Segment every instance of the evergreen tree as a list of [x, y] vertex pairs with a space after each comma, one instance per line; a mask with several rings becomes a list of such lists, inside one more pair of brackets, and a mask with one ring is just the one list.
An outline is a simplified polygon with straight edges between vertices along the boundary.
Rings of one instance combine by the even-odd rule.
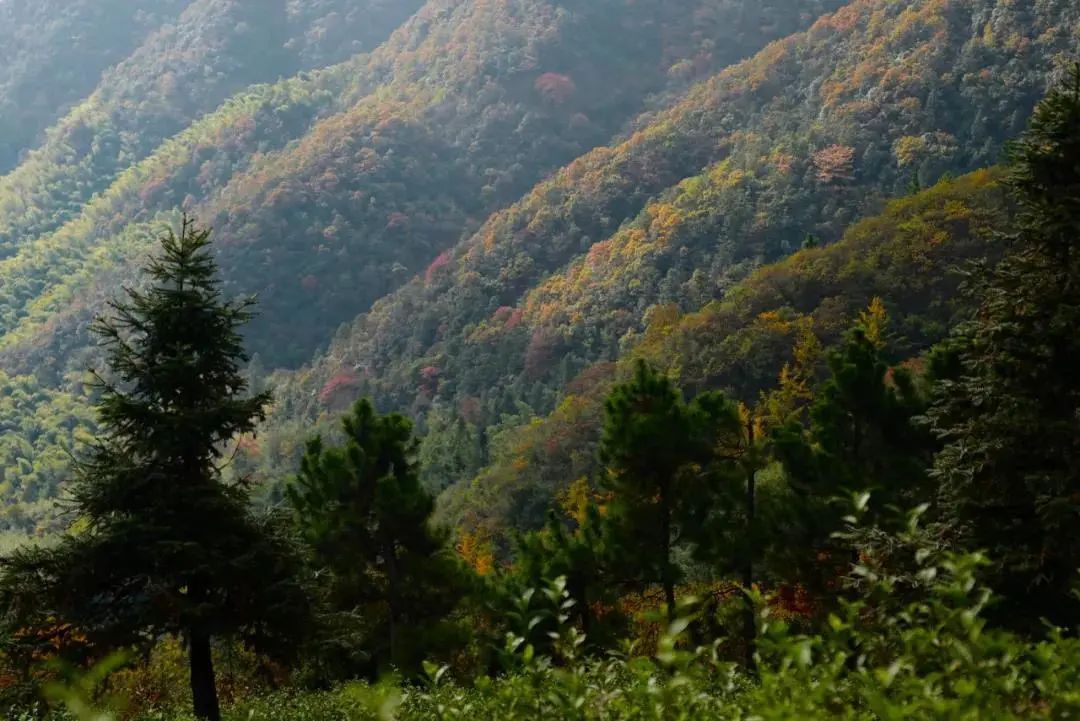
[[126, 291], [127, 299], [111, 303], [111, 314], [98, 320], [93, 329], [103, 340], [111, 375], [98, 378], [101, 394], [97, 407], [102, 434], [77, 466], [72, 498], [77, 527], [51, 549], [23, 549], [7, 560], [1, 588], [8, 624], [36, 630], [37, 641], [45, 643], [61, 628], [70, 632], [68, 638], [84, 637], [90, 649], [144, 646], [165, 634], [182, 635], [189, 648], [191, 686], [196, 717], [215, 720], [220, 717], [212, 655], [212, 639], [238, 634], [253, 642], [280, 641], [278, 650], [293, 645], [287, 634], [301, 630], [307, 599], [297, 581], [299, 570], [286, 539], [249, 513], [245, 485], [229, 485], [222, 481], [222, 458], [230, 439], [254, 430], [271, 398], [267, 393], [248, 398], [242, 367], [246, 361], [239, 329], [251, 316], [251, 301], [228, 302], [222, 299], [210, 250], [210, 234], [185, 218], [179, 236], [170, 231], [161, 239], [162, 254], [148, 265], [149, 289]]
[[309, 441], [298, 478], [286, 491], [299, 529], [311, 549], [313, 560], [320, 572], [328, 574], [327, 594], [329, 643], [320, 650], [334, 667], [328, 673], [347, 676], [359, 672], [373, 673], [388, 667], [413, 672], [447, 629], [444, 622], [462, 596], [461, 569], [446, 553], [444, 538], [432, 531], [429, 524], [434, 505], [432, 497], [421, 487], [411, 422], [399, 414], [379, 416], [369, 401], [361, 400], [343, 420], [345, 446], [326, 449], [320, 437]]
[[526, 588], [540, 588], [546, 582], [565, 577], [567, 591], [574, 602], [570, 615], [576, 619], [589, 644], [594, 647], [603, 646], [611, 637], [612, 626], [617, 614], [613, 612], [605, 614], [605, 628], [599, 628], [593, 609], [594, 604], [603, 603], [610, 608], [613, 604], [609, 554], [604, 533], [604, 522], [598, 507], [590, 502], [583, 510], [575, 528], [571, 528], [551, 512], [545, 528], [518, 538], [515, 571]]
[[1068, 594], [1080, 565], [1080, 540], [1075, 531], [1080, 518], [1080, 348], [1080, 276], [1080, 67], [1075, 67], [1065, 83], [1050, 92], [1038, 108], [1024, 137], [1010, 147], [1011, 173], [1007, 182], [1017, 208], [1017, 232], [1009, 238], [1006, 256], [996, 267], [977, 269], [965, 291], [979, 304], [972, 321], [959, 332], [962, 367], [959, 379], [942, 384], [940, 398], [931, 413], [934, 429], [947, 444], [934, 465], [955, 514], [956, 527], [970, 545], [987, 550], [995, 565], [995, 589], [1005, 597], [1002, 618], [1046, 618], [1071, 625], [1080, 619], [1080, 607]]
[[479, 435], [475, 427], [445, 408], [436, 408], [429, 413], [426, 420], [427, 432], [421, 442], [418, 453], [422, 486], [430, 493], [436, 495], [460, 480], [474, 477], [483, 466], [483, 455]]
[[756, 612], [750, 592], [761, 577], [760, 562], [765, 556], [767, 520], [760, 517], [759, 475], [769, 462], [768, 446], [763, 427], [763, 418], [744, 405], [727, 404], [719, 395], [710, 394], [725, 404], [722, 423], [717, 424], [711, 458], [700, 470], [707, 482], [700, 491], [702, 497], [689, 514], [685, 527], [695, 540], [694, 557], [726, 575], [737, 577], [747, 594], [743, 622], [746, 645], [745, 661], [748, 668], [753, 668], [755, 660]]
[[907, 190], [909, 195], [916, 195], [922, 192], [924, 188], [921, 179], [919, 170], [916, 167], [909, 179]]
[[[891, 510], [917, 504], [926, 493], [926, 478], [933, 451], [932, 438], [913, 421], [927, 406], [911, 375], [901, 369], [890, 369], [882, 356], [883, 337], [886, 320], [883, 307], [876, 301], [839, 348], [831, 353], [828, 360], [830, 376], [818, 392], [810, 408], [808, 428], [796, 420], [773, 431], [773, 453], [782, 464], [787, 481], [799, 500], [791, 506], [795, 516], [787, 524], [792, 535], [785, 544], [795, 566], [808, 574], [805, 580], [821, 583], [846, 566], [855, 549], [836, 547], [831, 534], [841, 529], [844, 509], [835, 502], [858, 492], [871, 492], [877, 514], [866, 520], [878, 523], [903, 517]], [[818, 554], [830, 555], [836, 567], [821, 563]]]
[[675, 587], [680, 575], [672, 554], [679, 545], [693, 546], [706, 538], [705, 531], [717, 489], [725, 484], [715, 477], [719, 449], [738, 444], [722, 442], [726, 436], [740, 436], [741, 428], [738, 408], [719, 394], [706, 393], [687, 404], [670, 379], [640, 360], [632, 380], [615, 388], [606, 402], [600, 458], [605, 467], [602, 483], [611, 494], [607, 519], [613, 549], [626, 563], [629, 579], [643, 584], [656, 583], [662, 587], [669, 614], [675, 613]]

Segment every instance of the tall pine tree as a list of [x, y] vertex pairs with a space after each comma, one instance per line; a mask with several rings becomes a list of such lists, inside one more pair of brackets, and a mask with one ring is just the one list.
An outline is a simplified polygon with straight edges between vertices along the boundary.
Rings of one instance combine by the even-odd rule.
[[931, 412], [934, 428], [947, 445], [938, 457], [935, 466], [962, 537], [971, 545], [988, 551], [994, 565], [994, 585], [1004, 597], [1002, 619], [1046, 617], [1070, 625], [1080, 620], [1080, 607], [1069, 593], [1080, 567], [1080, 442], [1080, 312], [1080, 67], [1074, 67], [1066, 81], [1050, 92], [1037, 109], [1026, 134], [1010, 148], [1011, 172], [1007, 182], [1018, 211], [1016, 234], [1010, 237], [1006, 257], [996, 267], [977, 270], [966, 290], [978, 305], [973, 320], [961, 330], [962, 368], [959, 379], [943, 384], [940, 399]]
[[[610, 560], [604, 533], [604, 521], [598, 506], [590, 502], [582, 510], [572, 529], [552, 511], [544, 528], [518, 538], [514, 572], [527, 589], [541, 588], [544, 583], [560, 578], [565, 578], [567, 592], [575, 603], [569, 615], [575, 617], [590, 646], [599, 647], [611, 640], [613, 627], [622, 620], [615, 607], [609, 570]], [[599, 623], [593, 607], [600, 603], [610, 610], [605, 615], [603, 623]]]
[[321, 645], [325, 670], [331, 676], [371, 675], [391, 667], [406, 672], [417, 671], [428, 653], [437, 649], [452, 630], [445, 622], [462, 596], [461, 567], [447, 553], [444, 538], [429, 527], [434, 501], [421, 485], [411, 422], [399, 414], [379, 415], [369, 401], [362, 399], [342, 421], [345, 443], [341, 447], [327, 448], [319, 437], [309, 442], [299, 475], [286, 492], [300, 531], [310, 547], [314, 564], [327, 578], [327, 641]]
[[291, 646], [290, 631], [301, 631], [307, 608], [306, 597], [298, 582], [300, 567], [284, 537], [250, 513], [245, 485], [223, 482], [223, 455], [231, 438], [254, 431], [271, 397], [265, 393], [248, 398], [242, 366], [246, 360], [239, 329], [251, 316], [251, 300], [232, 302], [222, 299], [210, 247], [210, 234], [185, 218], [179, 236], [170, 230], [161, 240], [161, 255], [148, 264], [149, 288], [126, 291], [126, 299], [111, 303], [111, 313], [95, 322], [94, 331], [101, 337], [111, 373], [98, 377], [100, 437], [78, 463], [71, 495], [77, 526], [53, 548], [21, 550], [6, 561], [0, 586], [9, 623], [36, 630], [39, 642], [65, 628], [95, 649], [148, 645], [164, 635], [181, 635], [189, 649], [191, 687], [195, 716], [215, 721], [220, 717], [212, 652], [214, 638], [239, 635], [253, 642], [279, 641], [279, 650]]
[[601, 482], [611, 494], [607, 507], [607, 524], [613, 554], [625, 559], [627, 579], [638, 584], [657, 584], [662, 588], [669, 615], [675, 613], [676, 585], [681, 575], [673, 554], [679, 546], [693, 548], [710, 536], [707, 529], [718, 493], [728, 481], [718, 478], [718, 462], [730, 462], [737, 456], [725, 457], [725, 449], [737, 448], [743, 431], [737, 406], [717, 393], [704, 393], [687, 404], [671, 380], [640, 360], [632, 380], [615, 388], [606, 403], [600, 458], [606, 469]]
[[777, 547], [803, 581], [815, 586], [830, 585], [854, 558], [855, 548], [837, 543], [833, 534], [841, 530], [846, 509], [837, 502], [857, 492], [871, 491], [875, 513], [871, 519], [875, 523], [901, 522], [902, 514], [893, 510], [916, 505], [925, 494], [934, 445], [929, 434], [913, 421], [926, 410], [926, 403], [909, 372], [889, 367], [882, 355], [884, 329], [887, 321], [881, 302], [876, 299], [840, 347], [828, 354], [829, 375], [809, 409], [808, 427], [797, 418], [772, 431], [773, 452], [784, 468], [784, 475], [797, 500], [791, 507], [792, 513], [786, 523], [788, 538]]

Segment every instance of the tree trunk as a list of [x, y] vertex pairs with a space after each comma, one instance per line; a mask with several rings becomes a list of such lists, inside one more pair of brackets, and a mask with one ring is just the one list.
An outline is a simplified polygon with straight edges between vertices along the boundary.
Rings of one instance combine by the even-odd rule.
[[[755, 538], [756, 494], [756, 465], [752, 462], [746, 466], [746, 490], [747, 542], [745, 562], [743, 573], [743, 584], [748, 595], [752, 591], [754, 580], [754, 558], [756, 553]], [[747, 595], [744, 620], [746, 637], [746, 665], [749, 670], [755, 670], [756, 632], [755, 611], [752, 598]], [[751, 454], [755, 442], [753, 420], [747, 422], [747, 439]]]
[[667, 487], [662, 487], [660, 496], [661, 514], [661, 535], [663, 544], [661, 577], [667, 608], [668, 621], [674, 621], [676, 611], [675, 604], [675, 595], [674, 580], [671, 559], [671, 516], [670, 501]]
[[401, 609], [400, 592], [401, 582], [395, 545], [392, 541], [385, 544], [384, 549], [388, 580], [388, 619], [389, 651], [391, 666], [395, 665], [399, 662], [398, 655], [399, 648], [398, 634]]
[[746, 424], [746, 456], [745, 460], [746, 482], [746, 556], [743, 568], [743, 585], [746, 589], [746, 609], [743, 621], [746, 633], [746, 668], [752, 672], [758, 670], [754, 655], [757, 650], [757, 624], [754, 615], [754, 599], [749, 595], [754, 587], [754, 559], [757, 554], [757, 446], [758, 440], [752, 415], [747, 413]]
[[220, 721], [221, 717], [214, 670], [210, 635], [202, 630], [193, 628], [189, 634], [190, 683], [195, 717], [205, 721]]
[[583, 634], [589, 642], [594, 641], [590, 637], [592, 622], [591, 615], [591, 611], [589, 607], [589, 601], [586, 588], [583, 586], [580, 596], [581, 602], [580, 616]]

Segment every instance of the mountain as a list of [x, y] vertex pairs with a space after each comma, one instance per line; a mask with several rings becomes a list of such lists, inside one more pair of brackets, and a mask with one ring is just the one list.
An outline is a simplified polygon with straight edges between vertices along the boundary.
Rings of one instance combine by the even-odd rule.
[[127, 57], [149, 34], [177, 17], [186, 0], [8, 0], [0, 4], [0, 174], [17, 164], [21, 150], [31, 147], [49, 125], [93, 90], [103, 71]]
[[544, 522], [547, 510], [574, 480], [594, 475], [604, 402], [614, 383], [630, 375], [634, 362], [641, 357], [671, 373], [688, 393], [719, 389], [750, 405], [775, 384], [803, 334], [809, 331], [823, 347], [833, 346], [876, 297], [882, 299], [890, 317], [887, 353], [897, 363], [923, 355], [972, 311], [959, 300], [958, 289], [966, 263], [998, 257], [1012, 214], [1000, 181], [1001, 174], [997, 169], [978, 171], [955, 180], [946, 180], [918, 194], [890, 202], [881, 213], [853, 224], [838, 242], [828, 246], [802, 250], [785, 259], [757, 269], [718, 300], [687, 314], [674, 305], [655, 306], [647, 313], [643, 330], [614, 362], [601, 362], [587, 369], [566, 385], [557, 406], [547, 415], [519, 424], [512, 422], [493, 434], [490, 464], [474, 479], [465, 479], [446, 491], [441, 500], [440, 520], [448, 526], [505, 539], [512, 529], [536, 528]]
[[[43, 144], [29, 152], [20, 164], [0, 179], [0, 257], [13, 255], [26, 240], [50, 232], [77, 215], [94, 194], [105, 190], [122, 172], [237, 92], [256, 83], [274, 81], [317, 66], [308, 63], [341, 60], [355, 54], [355, 48], [319, 31], [326, 21], [338, 24], [354, 38], [356, 47], [373, 48], [420, 5], [419, 0], [405, 0], [387, 5], [379, 0], [357, 3], [341, 0], [308, 5], [279, 1], [252, 4], [233, 0], [197, 0], [189, 3], [177, 17], [148, 36], [130, 55], [106, 71], [94, 91], [45, 132]], [[116, 13], [120, 20], [142, 15], [134, 4]], [[339, 16], [351, 6], [349, 23]]]
[[[186, 211], [214, 227], [224, 293], [258, 295], [261, 313], [249, 329], [253, 383], [277, 385], [274, 414], [256, 440], [245, 441], [236, 467], [276, 486], [293, 471], [303, 440], [363, 394], [413, 416], [426, 436], [430, 486], [457, 488], [506, 472], [504, 449], [528, 420], [558, 411], [582, 384], [638, 352], [659, 320], [726, 303], [764, 268], [808, 244], [832, 246], [861, 218], [878, 216], [889, 200], [946, 177], [994, 165], [1076, 47], [1080, 9], [1065, 1], [1021, 5], [1007, 0], [560, 0], [287, 0], [260, 5], [228, 0], [191, 0], [148, 14], [126, 4], [109, 57], [73, 45], [99, 79], [51, 88], [34, 132], [15, 135], [18, 161], [0, 180], [0, 372], [9, 391], [0, 405], [0, 495], [11, 499], [6, 524], [32, 530], [67, 473], [66, 449], [94, 430], [85, 370], [101, 363], [87, 324], [136, 275], [157, 230]], [[56, 30], [102, 19], [74, 1], [58, 9]], [[8, 3], [21, 20], [11, 37], [23, 37], [36, 16], [26, 2]], [[25, 48], [15, 54], [40, 67], [62, 60]], [[0, 75], [12, 89], [34, 77], [26, 69]], [[933, 334], [908, 332], [913, 353]], [[772, 364], [761, 359], [759, 381], [772, 378]]]
[[[10, 255], [0, 261], [0, 365], [13, 379], [34, 376], [44, 399], [59, 391], [86, 402], [81, 371], [95, 359], [85, 326], [119, 285], [130, 281], [157, 223], [175, 220], [175, 209], [183, 207], [216, 226], [226, 291], [260, 294], [262, 312], [248, 339], [264, 364], [296, 366], [328, 341], [334, 329], [439, 260], [440, 253], [554, 169], [619, 133], [638, 113], [669, 104], [697, 80], [812, 22], [830, 3], [816, 0], [781, 0], [749, 6], [739, 0], [552, 2], [537, 0], [489, 3], [439, 1], [429, 2], [374, 51], [318, 71], [243, 91], [166, 141], [140, 161], [138, 152], [106, 188], [65, 220], [67, 209], [38, 223], [44, 208], [68, 208], [83, 188], [84, 163], [44, 162], [59, 177], [71, 178], [74, 196], [42, 181], [49, 194], [11, 212]], [[6, 478], [26, 501], [52, 494], [63, 471], [36, 463], [48, 434], [35, 431], [10, 440]], [[29, 197], [13, 190], [27, 163], [0, 183], [0, 199]]]
[[[858, 0], [702, 83], [667, 107], [640, 117], [629, 137], [582, 156], [499, 213], [416, 278], [379, 302], [337, 337], [326, 353], [300, 372], [280, 379], [276, 424], [292, 430], [328, 417], [358, 395], [371, 394], [385, 407], [406, 409], [418, 419], [452, 417], [483, 432], [508, 416], [542, 415], [554, 408], [568, 382], [596, 362], [616, 360], [643, 330], [650, 307], [671, 303], [688, 312], [725, 295], [754, 268], [798, 249], [810, 234], [823, 244], [835, 243], [854, 219], [879, 212], [887, 199], [950, 173], [964, 173], [996, 162], [1068, 56], [1076, 54], [1078, 9], [1065, 2], [1023, 6], [1002, 0], [933, 0], [899, 3], [886, 0]], [[267, 457], [289, 467], [296, 445], [271, 427]], [[479, 469], [469, 466], [460, 481]]]
[[[345, 87], [331, 81], [335, 112], [322, 119], [293, 147], [256, 158], [252, 168], [230, 166], [206, 186], [193, 190], [180, 169], [167, 169], [144, 181], [126, 209], [109, 208], [109, 216], [146, 215], [147, 208], [189, 207], [215, 225], [223, 242], [221, 261], [230, 290], [261, 293], [265, 307], [251, 335], [252, 345], [272, 365], [300, 363], [339, 326], [428, 264], [468, 226], [516, 197], [547, 172], [608, 138], [642, 107], [647, 96], [691, 81], [694, 70], [668, 73], [688, 55], [704, 68], [722, 67], [790, 29], [778, 19], [795, 19], [787, 2], [747, 12], [741, 2], [634, 3], [620, 13], [620, 32], [608, 32], [616, 1], [610, 8], [603, 3], [431, 3], [369, 58], [358, 59], [337, 72]], [[79, 287], [85, 247], [98, 251], [88, 282], [101, 278], [100, 254], [130, 229], [85, 230], [86, 212], [69, 227], [26, 243], [0, 273], [45, 280], [26, 294], [0, 300], [8, 335], [27, 336], [36, 322], [56, 322], [55, 312], [94, 295], [95, 288]], [[302, 78], [290, 93], [312, 92]], [[122, 190], [126, 177], [104, 195]], [[666, 37], [678, 38], [679, 46], [665, 45]], [[362, 250], [368, 262], [356, 263]]]

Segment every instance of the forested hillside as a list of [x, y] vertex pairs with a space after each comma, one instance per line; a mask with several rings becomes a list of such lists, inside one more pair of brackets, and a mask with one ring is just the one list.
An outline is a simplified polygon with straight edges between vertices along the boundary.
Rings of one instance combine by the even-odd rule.
[[[1075, 51], [1077, 10], [1066, 3], [1024, 6], [1001, 2], [897, 2], [860, 0], [703, 83], [670, 108], [645, 118], [630, 138], [581, 157], [512, 206], [492, 216], [478, 232], [354, 323], [316, 364], [287, 380], [279, 399], [280, 417], [310, 421], [354, 396], [370, 393], [388, 407], [400, 408], [460, 436], [464, 424], [479, 438], [506, 415], [523, 417], [552, 410], [567, 382], [597, 360], [614, 360], [642, 329], [650, 306], [669, 303], [690, 311], [720, 296], [752, 268], [798, 249], [809, 236], [818, 245], [836, 241], [850, 222], [881, 207], [885, 199], [950, 173], [965, 172], [997, 161], [1004, 143], [1017, 134], [1063, 55]], [[292, 463], [297, 449], [270, 447], [268, 456]], [[465, 481], [486, 458], [481, 449], [462, 470]]]
[[1065, 719], [1079, 715], [1080, 340], [1080, 3], [1060, 0], [0, 0], [0, 716], [25, 721], [334, 721], [784, 719]]
[[[783, 2], [747, 13], [739, 2], [636, 3], [620, 19], [620, 33], [598, 34], [611, 15], [603, 4], [587, 3], [571, 12], [543, 2], [507, 3], [431, 5], [374, 54], [336, 70], [345, 85], [329, 82], [334, 104], [295, 148], [257, 158], [254, 166], [202, 161], [194, 171], [204, 183], [195, 187], [176, 166], [137, 181], [139, 194], [118, 211], [125, 217], [156, 207], [170, 209], [185, 203], [230, 238], [222, 260], [227, 280], [239, 290], [271, 290], [261, 323], [278, 323], [303, 336], [263, 343], [254, 328], [256, 349], [271, 364], [300, 362], [339, 325], [421, 268], [458, 237], [468, 219], [477, 221], [527, 188], [545, 172], [604, 141], [642, 106], [647, 95], [693, 79], [666, 73], [685, 56], [718, 68], [752, 52], [799, 20]], [[116, 244], [85, 224], [85, 214], [71, 226], [28, 243], [2, 269], [24, 279], [46, 277], [27, 294], [4, 299], [9, 334], [22, 338], [68, 303], [93, 297], [94, 291], [71, 279], [87, 258], [76, 250], [93, 244], [99, 259]], [[301, 81], [290, 93], [303, 94], [326, 86], [321, 80]], [[359, 267], [342, 275], [341, 260], [362, 251]], [[136, 191], [123, 177], [104, 197]], [[678, 38], [678, 45], [665, 46], [667, 37]], [[190, 133], [181, 142], [198, 142]]]
[[[259, 292], [263, 309], [247, 336], [264, 367], [304, 362], [343, 323], [429, 266], [465, 232], [555, 168], [608, 139], [641, 111], [669, 103], [697, 79], [751, 54], [769, 41], [811, 22], [828, 3], [786, 0], [748, 7], [732, 0], [561, 5], [531, 0], [511, 3], [430, 3], [370, 55], [359, 55], [340, 65], [240, 94], [123, 172], [111, 186], [56, 231], [21, 238], [12, 256], [0, 261], [3, 368], [14, 377], [32, 373], [48, 388], [82, 393], [81, 374], [87, 359], [86, 324], [118, 284], [131, 277], [155, 222], [173, 220], [180, 206], [217, 227], [225, 287], [231, 292]], [[47, 448], [72, 431], [36, 427], [10, 442], [8, 474], [26, 500], [53, 494], [63, 469], [27, 456], [27, 448]], [[81, 421], [69, 417], [61, 426], [74, 429]], [[616, 16], [618, 32], [607, 31]]]
[[[283, 1], [254, 4], [225, 0], [200, 0], [188, 4], [176, 19], [149, 36], [131, 55], [105, 72], [95, 90], [47, 131], [42, 145], [32, 150], [19, 166], [0, 179], [0, 253], [9, 257], [28, 239], [51, 231], [79, 213], [94, 194], [106, 189], [121, 173], [238, 91], [255, 83], [274, 81], [320, 65], [308, 64], [343, 60], [362, 48], [372, 49], [419, 6], [419, 0], [407, 0], [387, 6], [377, 2], [358, 8], [347, 2], [318, 4], [319, 10], [291, 8]], [[328, 47], [320, 50], [322, 23], [348, 24], [342, 14], [352, 19], [351, 36], [356, 42], [344, 45], [332, 35]], [[116, 10], [101, 22], [122, 26], [127, 14], [141, 15], [136, 7]], [[339, 12], [351, 8], [368, 12]]]
[[876, 297], [891, 320], [881, 350], [893, 363], [916, 362], [972, 311], [958, 291], [965, 266], [972, 261], [996, 259], [1012, 219], [997, 171], [978, 171], [959, 179], [944, 181], [913, 196], [891, 202], [881, 214], [856, 223], [833, 245], [801, 250], [785, 260], [762, 267], [728, 289], [723, 299], [686, 314], [676, 304], [656, 305], [645, 315], [643, 332], [626, 342], [617, 362], [597, 363], [567, 383], [556, 409], [540, 419], [511, 422], [494, 436], [489, 465], [476, 479], [466, 478], [442, 496], [441, 519], [450, 526], [505, 542], [516, 529], [541, 527], [548, 508], [579, 479], [597, 477], [596, 452], [602, 428], [603, 403], [615, 383], [631, 374], [635, 363], [642, 358], [667, 371], [690, 393], [719, 390], [751, 406], [780, 381], [783, 372], [802, 362], [807, 373], [807, 349], [835, 346]]
[[166, 23], [173, 21], [186, 4], [184, 0], [119, 0], [108, 2], [53, 0], [10, 0], [0, 4], [0, 173], [6, 172], [18, 161], [20, 153], [34, 146], [48, 126], [92, 91], [99, 81], [103, 71], [127, 57], [145, 38]]

